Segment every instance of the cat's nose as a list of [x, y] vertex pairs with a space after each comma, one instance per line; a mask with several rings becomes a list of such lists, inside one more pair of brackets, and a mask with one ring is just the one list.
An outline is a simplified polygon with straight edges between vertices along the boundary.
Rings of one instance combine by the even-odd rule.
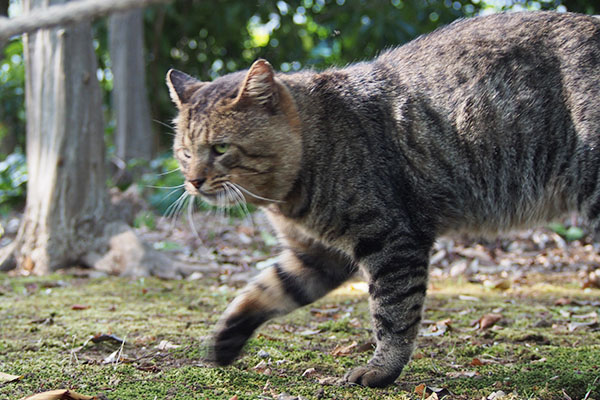
[[203, 178], [199, 178], [195, 179], [192, 179], [188, 181], [197, 189], [199, 189], [205, 181], [207, 179]]

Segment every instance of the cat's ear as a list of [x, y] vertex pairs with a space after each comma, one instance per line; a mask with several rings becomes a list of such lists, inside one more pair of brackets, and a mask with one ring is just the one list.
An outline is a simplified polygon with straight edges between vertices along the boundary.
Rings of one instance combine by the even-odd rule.
[[240, 89], [238, 96], [238, 102], [250, 101], [264, 106], [273, 107], [278, 104], [279, 96], [278, 86], [275, 80], [275, 73], [270, 63], [263, 59], [257, 59], [250, 68]]
[[184, 104], [188, 103], [195, 92], [206, 84], [180, 71], [171, 68], [167, 73], [166, 77], [166, 81], [172, 101], [176, 104], [179, 109]]

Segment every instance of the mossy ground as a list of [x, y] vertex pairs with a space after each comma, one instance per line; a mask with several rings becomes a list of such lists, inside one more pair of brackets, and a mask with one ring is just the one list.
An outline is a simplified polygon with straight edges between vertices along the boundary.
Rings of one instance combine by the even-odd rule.
[[[480, 399], [500, 390], [508, 394], [507, 398], [544, 399], [600, 399], [600, 331], [592, 313], [599, 313], [600, 289], [583, 290], [561, 279], [551, 282], [535, 278], [505, 291], [485, 290], [482, 285], [432, 280], [424, 318], [431, 321], [451, 320], [448, 330], [437, 336], [421, 335], [413, 359], [394, 386], [384, 389], [372, 389], [338, 384], [335, 379], [348, 369], [365, 363], [369, 357], [370, 328], [366, 295], [360, 285], [348, 286], [313, 305], [265, 325], [248, 345], [244, 356], [228, 368], [209, 368], [201, 363], [203, 340], [236, 290], [209, 277], [198, 281], [166, 281], [150, 278], [132, 280], [124, 278], [84, 279], [62, 275], [46, 277], [17, 278], [0, 275], [0, 372], [24, 376], [16, 382], [0, 383], [0, 399], [16, 399], [46, 390], [69, 388], [86, 395], [103, 395], [109, 399], [229, 399], [235, 395], [240, 399], [276, 398], [283, 393], [310, 399], [419, 399], [427, 397], [414, 392], [417, 385], [440, 388], [439, 397], [445, 394], [454, 399]], [[491, 312], [503, 315], [495, 326], [482, 331], [471, 324]], [[124, 346], [108, 341], [94, 344], [89, 338], [98, 334], [113, 334], [125, 340]], [[115, 362], [102, 363], [110, 354], [120, 349], [122, 356]], [[578, 301], [556, 306], [556, 300], [564, 297]], [[161, 342], [169, 344], [162, 350], [156, 348]]]

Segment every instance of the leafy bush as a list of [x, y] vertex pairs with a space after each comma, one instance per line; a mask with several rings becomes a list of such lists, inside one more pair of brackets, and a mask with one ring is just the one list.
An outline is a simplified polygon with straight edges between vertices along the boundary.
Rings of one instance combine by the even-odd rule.
[[0, 161], [0, 213], [7, 213], [10, 209], [23, 203], [25, 199], [25, 184], [27, 181], [27, 171], [25, 155], [17, 152], [9, 155], [4, 161]]
[[4, 58], [0, 58], [0, 104], [3, 104], [0, 108], [0, 143], [6, 141], [6, 145], [7, 149], [0, 145], [0, 153], [5, 152], [12, 152], [15, 146], [24, 147], [25, 137], [24, 83], [25, 79], [23, 52], [23, 46], [20, 38], [9, 43], [0, 54]]

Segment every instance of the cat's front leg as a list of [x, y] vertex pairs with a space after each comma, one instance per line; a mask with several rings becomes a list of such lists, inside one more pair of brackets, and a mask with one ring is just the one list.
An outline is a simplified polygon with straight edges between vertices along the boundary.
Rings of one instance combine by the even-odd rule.
[[429, 250], [432, 243], [406, 236], [366, 257], [361, 262], [369, 277], [370, 309], [377, 346], [374, 355], [367, 365], [353, 370], [346, 374], [345, 379], [349, 382], [371, 387], [382, 387], [393, 383], [410, 359], [419, 329], [427, 285]]
[[296, 246], [284, 251], [280, 257], [280, 262], [259, 274], [254, 280], [247, 285], [228, 307], [217, 325], [207, 359], [219, 365], [228, 365], [238, 356], [247, 340], [261, 324], [274, 317], [286, 314], [301, 306], [308, 304], [320, 298], [343, 283], [356, 271], [357, 267], [350, 258], [326, 247], [317, 242], [303, 243], [294, 242]]

